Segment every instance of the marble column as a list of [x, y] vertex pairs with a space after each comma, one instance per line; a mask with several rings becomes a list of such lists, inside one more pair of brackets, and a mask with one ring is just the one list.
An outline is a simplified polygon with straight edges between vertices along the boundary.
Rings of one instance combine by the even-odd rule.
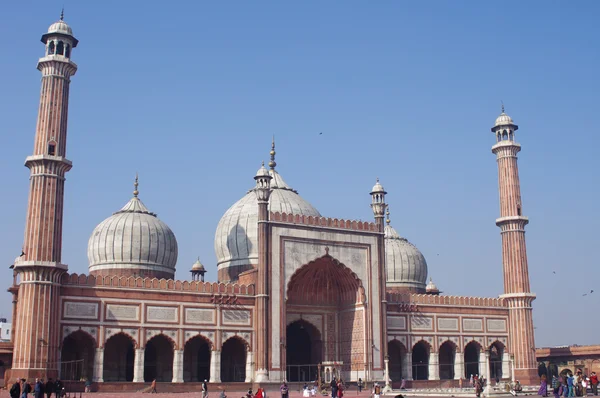
[[429, 359], [429, 371], [428, 380], [439, 380], [439, 356], [437, 352], [430, 352]]
[[210, 378], [209, 382], [214, 383], [221, 383], [220, 375], [221, 371], [220, 367], [221, 359], [221, 351], [217, 350], [211, 351], [210, 368]]
[[93, 376], [92, 381], [95, 382], [103, 382], [103, 374], [104, 352], [104, 348], [97, 348], [96, 351], [94, 359]]
[[510, 354], [506, 352], [504, 352], [502, 356], [502, 379], [506, 379], [510, 378]]
[[135, 350], [134, 369], [134, 377], [133, 382], [144, 383], [144, 366], [145, 348], [139, 348]]
[[464, 358], [464, 354], [460, 352], [456, 352], [455, 354], [454, 363], [454, 380], [458, 380], [465, 377]]
[[183, 350], [174, 350], [173, 361], [173, 374], [172, 383], [183, 383], [183, 357], [184, 353]]
[[402, 375], [407, 381], [412, 380], [413, 380], [412, 369], [412, 352], [408, 352], [404, 354], [404, 358], [402, 370]]
[[247, 350], [246, 361], [246, 372], [245, 370], [246, 375], [245, 382], [248, 383], [252, 382], [253, 378], [253, 359], [254, 357], [253, 352], [249, 349]]
[[484, 351], [481, 351], [479, 355], [478, 372], [478, 376], [481, 377], [482, 375], [486, 377], [488, 377], [489, 376], [484, 374], [486, 370], [486, 355]]
[[490, 367], [490, 351], [486, 349], [485, 354], [485, 365], [486, 363], [485, 372], [486, 372], [484, 376], [486, 380], [486, 385], [484, 391], [484, 395], [486, 396], [490, 396], [491, 390], [491, 380], [490, 376], [491, 372]]

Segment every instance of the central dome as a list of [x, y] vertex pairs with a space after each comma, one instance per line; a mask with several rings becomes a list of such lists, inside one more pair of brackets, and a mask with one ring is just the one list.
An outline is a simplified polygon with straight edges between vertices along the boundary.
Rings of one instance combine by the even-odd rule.
[[[258, 262], [258, 202], [253, 188], [247, 194], [228, 209], [221, 219], [217, 227], [215, 237], [215, 250], [218, 268], [218, 281], [224, 282], [237, 280], [240, 273], [253, 268]], [[297, 191], [288, 186], [279, 173], [275, 171], [274, 159], [271, 160], [269, 173], [272, 177], [271, 184], [271, 194], [269, 200], [269, 211], [274, 212], [282, 212], [310, 216], [320, 217], [322, 215], [314, 207], [300, 196]], [[274, 150], [270, 155], [274, 158]]]

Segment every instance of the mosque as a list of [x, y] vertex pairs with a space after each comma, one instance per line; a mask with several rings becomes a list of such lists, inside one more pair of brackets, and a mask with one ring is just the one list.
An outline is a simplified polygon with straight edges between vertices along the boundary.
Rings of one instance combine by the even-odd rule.
[[503, 110], [491, 129], [499, 174], [500, 217], [495, 220], [501, 231], [504, 283], [504, 294], [490, 298], [443, 295], [429, 277], [424, 255], [391, 225], [384, 187], [378, 180], [370, 191], [373, 220], [359, 221], [325, 217], [284, 180], [277, 168], [274, 141], [267, 167], [263, 166], [254, 174], [248, 173], [248, 185], [239, 189], [241, 197], [225, 213], [217, 226], [214, 245], [218, 262], [217, 282], [204, 281], [205, 268], [199, 261], [192, 265], [189, 280], [174, 280], [178, 256], [176, 234], [141, 201], [136, 178], [133, 194], [121, 208], [93, 229], [88, 245], [89, 274], [71, 274], [61, 260], [63, 207], [65, 176], [73, 164], [66, 158], [69, 87], [78, 67], [71, 59], [79, 43], [62, 16], [41, 37], [45, 53], [36, 66], [42, 75], [40, 103], [33, 152], [24, 163], [30, 170], [30, 185], [23, 251], [12, 266], [13, 330], [11, 342], [0, 343], [0, 355], [8, 366], [5, 378], [59, 377], [64, 380], [92, 380], [99, 389], [152, 381], [182, 383], [208, 380], [212, 383], [278, 383], [342, 377], [346, 381], [377, 380], [392, 384], [404, 379], [414, 386], [451, 386], [474, 373], [504, 380], [518, 378], [524, 385], [538, 382], [531, 305], [536, 296], [530, 292], [525, 239], [528, 217], [523, 216], [517, 162], [516, 124]]

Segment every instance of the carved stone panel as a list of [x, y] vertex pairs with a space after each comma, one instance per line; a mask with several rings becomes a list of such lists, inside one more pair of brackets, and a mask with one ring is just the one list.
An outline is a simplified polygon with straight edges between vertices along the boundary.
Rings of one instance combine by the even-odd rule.
[[106, 320], [125, 321], [139, 321], [139, 305], [127, 305], [107, 304], [106, 309]]
[[251, 325], [251, 315], [250, 311], [246, 310], [228, 310], [226, 309], [222, 311], [223, 317], [223, 325]]
[[416, 315], [411, 317], [411, 329], [414, 330], [433, 330], [433, 318], [429, 316], [424, 316]]
[[174, 307], [147, 306], [146, 309], [147, 314], [146, 314], [148, 322], [178, 322], [178, 308]]
[[185, 308], [185, 322], [195, 324], [215, 324], [215, 310], [213, 309], [189, 308]]
[[98, 303], [72, 302], [64, 302], [64, 309], [63, 313], [65, 318], [74, 319], [92, 319], [96, 320], [98, 316], [98, 309], [99, 307]]
[[474, 332], [483, 332], [483, 320], [481, 319], [467, 318], [463, 318], [463, 331]]
[[406, 317], [400, 316], [401, 317], [395, 316], [388, 316], [387, 319], [387, 325], [388, 329], [395, 329], [406, 330]]
[[441, 331], [458, 331], [459, 327], [459, 325], [458, 318], [439, 318], [437, 319], [438, 323], [438, 330]]
[[487, 327], [488, 331], [493, 332], [506, 332], [506, 320], [502, 319], [487, 319]]

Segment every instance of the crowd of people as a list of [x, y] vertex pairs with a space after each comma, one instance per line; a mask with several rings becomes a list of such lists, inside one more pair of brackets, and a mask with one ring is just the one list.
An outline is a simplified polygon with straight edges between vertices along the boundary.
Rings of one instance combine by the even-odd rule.
[[[578, 369], [575, 374], [569, 373], [563, 376], [553, 376], [551, 382], [552, 392], [555, 398], [566, 397], [587, 397], [589, 389], [595, 397], [598, 395], [598, 376], [595, 372], [591, 372], [590, 376], [583, 373], [581, 369]], [[543, 375], [538, 395], [544, 396], [548, 396], [548, 384], [545, 375]]]
[[45, 384], [43, 379], [36, 378], [33, 386], [25, 379], [15, 380], [15, 383], [10, 387], [9, 393], [11, 398], [28, 398], [28, 394], [34, 393], [34, 398], [50, 398], [54, 395], [57, 398], [63, 397], [65, 394], [63, 383], [58, 379], [54, 382], [50, 377]]

